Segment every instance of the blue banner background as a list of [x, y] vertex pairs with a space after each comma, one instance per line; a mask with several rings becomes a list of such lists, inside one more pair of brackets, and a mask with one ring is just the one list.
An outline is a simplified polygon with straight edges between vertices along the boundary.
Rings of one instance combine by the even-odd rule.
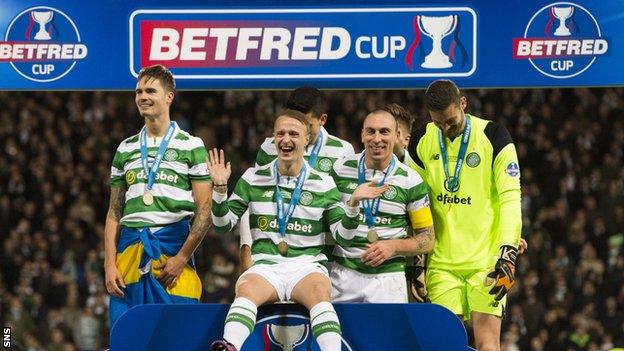
[[[0, 5], [0, 34], [3, 42], [9, 25], [16, 15], [33, 6], [48, 6], [62, 11], [73, 20], [80, 33], [81, 40], [88, 48], [88, 55], [77, 63], [65, 76], [50, 82], [34, 82], [21, 75], [7, 61], [0, 61], [0, 90], [72, 90], [76, 89], [93, 90], [111, 89], [118, 90], [133, 90], [136, 79], [130, 68], [130, 16], [135, 11], [143, 9], [266, 9], [417, 7], [469, 7], [476, 15], [476, 68], [470, 76], [460, 77], [447, 75], [454, 72], [470, 72], [463, 69], [437, 70], [430, 76], [355, 78], [316, 78], [300, 77], [289, 79], [274, 78], [242, 79], [189, 79], [177, 77], [178, 89], [287, 89], [307, 83], [323, 88], [422, 88], [436, 78], [449, 77], [465, 88], [487, 87], [615, 86], [624, 84], [624, 47], [621, 32], [624, 27], [624, 1], [575, 1], [574, 4], [582, 6], [594, 16], [609, 47], [607, 53], [597, 57], [591, 66], [576, 76], [565, 79], [550, 77], [542, 73], [526, 59], [513, 59], [513, 40], [524, 36], [529, 21], [545, 6], [555, 4], [553, 1], [460, 2], [454, 1], [440, 1], [425, 3], [398, 1], [383, 3], [366, 0], [356, 2], [348, 1], [275, 1], [268, 3], [249, 1], [208, 2], [196, 0], [180, 0], [175, 3], [165, 0], [137, 1], [105, 0], [97, 2], [78, 2], [70, 0], [51, 0], [45, 3], [29, 0], [4, 0]], [[367, 22], [351, 20], [349, 16], [314, 14], [292, 16], [293, 20], [304, 20], [339, 27], [354, 28], [353, 38], [370, 30], [369, 35], [391, 35], [393, 31], [385, 31], [383, 24], [399, 23], [409, 19], [413, 14], [398, 15], [390, 12], [387, 18], [382, 14], [369, 15]], [[338, 64], [315, 64], [305, 69], [300, 66], [293, 67], [291, 73], [306, 74], [308, 69], [321, 73], [338, 73], [347, 71], [379, 73], [380, 67], [392, 74], [404, 69], [408, 74], [402, 55], [396, 63], [379, 66], [351, 58]], [[530, 32], [541, 31], [548, 13], [543, 11], [534, 19]], [[581, 32], [572, 34], [576, 38], [594, 35], [587, 28], [588, 20], [579, 20]], [[244, 68], [254, 74], [269, 71], [273, 73], [289, 72], [288, 66], [277, 69]], [[472, 46], [469, 34], [461, 34], [463, 43], [467, 48]], [[587, 58], [562, 58], [561, 61], [588, 62]], [[406, 46], [401, 55], [405, 54], [413, 38], [408, 36]], [[176, 76], [183, 74], [185, 70], [172, 69]], [[215, 71], [240, 73], [229, 69], [220, 69]], [[416, 66], [413, 73], [425, 72]], [[576, 7], [575, 13], [581, 17], [582, 11]], [[405, 23], [405, 28], [411, 29], [411, 23]], [[462, 18], [464, 27], [468, 21]], [[420, 64], [415, 58], [414, 65]]]
[[[449, 310], [441, 306], [433, 304], [334, 304], [340, 320], [343, 340], [342, 351], [395, 350], [426, 351], [473, 350], [467, 346], [467, 334], [462, 322]], [[112, 351], [129, 350], [135, 351], [184, 350], [207, 350], [212, 342], [222, 338], [225, 318], [230, 306], [223, 304], [195, 304], [191, 305], [175, 304], [148, 304], [134, 307], [124, 314], [112, 328], [110, 345]], [[303, 306], [290, 303], [278, 303], [261, 306], [258, 311], [258, 319], [253, 331], [243, 345], [241, 351], [280, 351], [288, 348], [278, 346], [284, 343], [284, 339], [289, 339], [294, 351], [318, 351], [319, 347], [310, 331], [309, 313]], [[299, 327], [299, 332], [289, 332], [294, 338], [285, 338], [283, 326]], [[305, 328], [306, 332], [300, 332]]]

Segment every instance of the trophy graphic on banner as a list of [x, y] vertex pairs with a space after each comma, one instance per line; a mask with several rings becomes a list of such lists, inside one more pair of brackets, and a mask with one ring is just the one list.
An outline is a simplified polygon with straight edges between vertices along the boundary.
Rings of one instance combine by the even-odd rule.
[[418, 25], [421, 32], [432, 39], [433, 45], [431, 52], [426, 56], [424, 61], [420, 66], [424, 68], [447, 68], [452, 67], [452, 63], [449, 61], [449, 57], [442, 51], [442, 39], [454, 31], [457, 24], [457, 15], [450, 15], [448, 16], [439, 17], [427, 16], [419, 16]]
[[50, 34], [45, 30], [45, 25], [51, 21], [53, 17], [53, 11], [31, 11], [31, 15], [34, 21], [39, 25], [39, 31], [35, 34], [34, 39], [37, 40], [50, 40], [51, 38]]
[[557, 28], [554, 33], [555, 36], [570, 36], [571, 32], [570, 31], [565, 24], [566, 20], [571, 17], [574, 12], [574, 7], [570, 6], [564, 7], [554, 7], [553, 5], [552, 9], [553, 15], [557, 18], [559, 22], [559, 26]]
[[307, 339], [308, 331], [307, 325], [299, 325], [289, 326], [271, 324], [267, 325], [269, 338], [272, 343], [281, 347], [285, 351], [292, 351], [297, 346]]

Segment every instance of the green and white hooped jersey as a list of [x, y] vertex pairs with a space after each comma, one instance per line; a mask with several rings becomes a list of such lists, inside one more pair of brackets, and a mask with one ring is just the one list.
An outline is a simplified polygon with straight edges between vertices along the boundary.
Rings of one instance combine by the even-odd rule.
[[[355, 153], [352, 145], [348, 142], [332, 135], [327, 132], [324, 127], [321, 127], [321, 131], [319, 137], [324, 136], [324, 143], [320, 149], [316, 164], [312, 166], [316, 170], [326, 173], [330, 172], [335, 161], [345, 156], [353, 155]], [[262, 166], [271, 162], [277, 158], [277, 149], [273, 137], [265, 139], [261, 146], [256, 158], [256, 166]], [[306, 149], [304, 153], [305, 160], [308, 161], [310, 154], [314, 147], [314, 145], [309, 145]]]
[[[195, 205], [192, 195], [191, 181], [210, 181], [206, 163], [207, 152], [203, 142], [200, 138], [193, 136], [177, 127], [164, 155], [152, 190], [154, 197], [154, 203], [148, 206], [143, 203], [142, 198], [147, 182], [147, 178], [142, 168], [141, 159], [139, 133], [122, 141], [117, 150], [112, 162], [110, 183], [111, 187], [125, 186], [127, 188], [121, 225], [132, 228], [149, 227], [161, 227], [193, 216], [195, 209]], [[151, 166], [163, 138], [152, 138], [147, 138], [148, 154], [148, 165]]]
[[[302, 192], [297, 206], [287, 226], [285, 240], [289, 247], [287, 256], [283, 256], [278, 253], [277, 246], [282, 239], [279, 232], [276, 208], [274, 164], [277, 160], [266, 165], [248, 169], [237, 183], [234, 191], [228, 200], [225, 195], [213, 192], [212, 217], [215, 230], [219, 233], [229, 232], [236, 224], [245, 211], [249, 209], [251, 234], [253, 242], [251, 247], [253, 264], [271, 264], [283, 262], [325, 262], [327, 258], [322, 252], [325, 242], [326, 233], [330, 232], [344, 235], [358, 227], [358, 208], [350, 208], [341, 202], [341, 196], [333, 180], [327, 174], [310, 169], [307, 178], [303, 183]], [[297, 178], [280, 176], [280, 187], [286, 209], [289, 204]]]
[[[378, 212], [374, 217], [376, 230], [379, 236], [379, 240], [407, 238], [407, 226], [419, 225], [409, 218], [427, 217], [429, 202], [427, 187], [418, 173], [402, 163], [395, 157], [394, 168], [384, 181], [391, 187], [381, 196]], [[362, 209], [359, 216], [359, 227], [349, 236], [336, 235], [336, 244], [333, 253], [333, 260], [347, 268], [368, 274], [404, 274], [405, 256], [395, 256], [389, 259], [379, 266], [373, 267], [363, 264], [361, 258], [368, 245], [367, 234], [369, 229]], [[330, 175], [334, 178], [343, 199], [348, 199], [358, 185], [358, 162], [363, 154], [361, 153], [340, 159], [336, 162]], [[375, 180], [379, 183], [384, 177], [384, 172], [366, 168], [365, 173], [365, 178], [367, 182]]]

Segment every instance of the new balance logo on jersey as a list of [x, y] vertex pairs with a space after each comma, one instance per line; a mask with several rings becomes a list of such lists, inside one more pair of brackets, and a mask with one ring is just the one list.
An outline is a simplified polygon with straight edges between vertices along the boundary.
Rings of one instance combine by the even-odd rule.
[[451, 196], [447, 194], [441, 194], [441, 193], [437, 195], [436, 200], [443, 203], [444, 204], [466, 204], [471, 205], [471, 197], [458, 197], [457, 195], [453, 195]]
[[265, 191], [262, 195], [262, 197], [267, 198], [272, 198], [274, 193], [274, 191], [272, 190], [268, 190], [270, 191]]
[[356, 183], [349, 183], [349, 186], [348, 184], [347, 189], [351, 190], [355, 190], [358, 186], [358, 184]]
[[[287, 226], [287, 231], [294, 232], [312, 233], [312, 224], [308, 224], [304, 225], [300, 224], [296, 219], [294, 222], [289, 222]], [[269, 227], [275, 231], [279, 230], [278, 229], [278, 223], [277, 219], [273, 219], [270, 223], [269, 221]]]
[[[375, 216], [374, 219], [375, 217], [374, 223], [377, 225], [390, 225], [392, 221], [392, 218], [386, 217]], [[360, 213], [358, 216], [361, 223], [365, 223], [365, 218], [364, 214]]]

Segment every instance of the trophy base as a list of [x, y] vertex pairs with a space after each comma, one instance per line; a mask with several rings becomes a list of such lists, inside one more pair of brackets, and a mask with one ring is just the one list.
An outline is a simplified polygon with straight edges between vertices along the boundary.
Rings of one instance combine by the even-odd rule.
[[425, 57], [425, 61], [421, 64], [422, 69], [423, 68], [438, 69], [445, 68], [449, 68], [453, 66], [449, 59], [447, 55], [433, 56], [429, 55]]
[[571, 31], [570, 33], [569, 29], [566, 28], [562, 30], [559, 29], [555, 30], [554, 35], [557, 36], [569, 36], [571, 35]]
[[35, 40], [51, 40], [51, 36], [47, 33], [41, 34], [37, 33], [34, 37]]

